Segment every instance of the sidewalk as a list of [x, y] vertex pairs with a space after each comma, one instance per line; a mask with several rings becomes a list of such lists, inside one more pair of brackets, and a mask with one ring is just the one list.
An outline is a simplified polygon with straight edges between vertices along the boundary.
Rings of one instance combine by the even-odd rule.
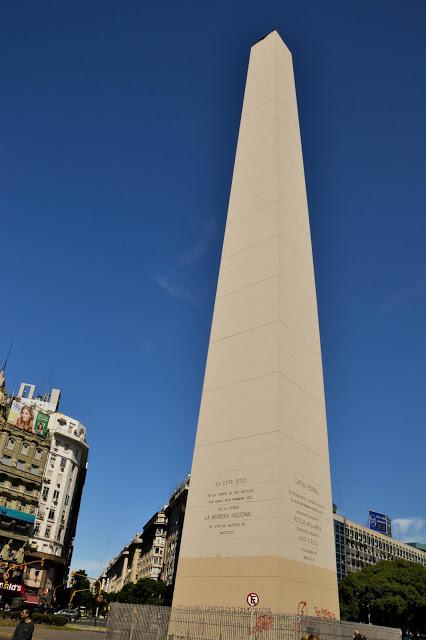
[[[98, 629], [94, 627], [85, 627], [69, 625], [62, 627], [50, 627], [36, 624], [33, 640], [92, 640], [96, 637], [100, 638], [100, 636], [94, 636], [94, 634], [100, 633], [104, 633], [104, 629]], [[0, 640], [8, 639], [12, 637], [14, 630], [14, 626], [0, 626]]]

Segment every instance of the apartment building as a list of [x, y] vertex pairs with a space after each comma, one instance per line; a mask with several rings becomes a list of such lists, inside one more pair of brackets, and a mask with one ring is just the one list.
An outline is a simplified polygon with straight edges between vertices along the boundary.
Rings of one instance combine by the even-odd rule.
[[34, 530], [29, 542], [28, 556], [43, 558], [50, 569], [42, 574], [30, 569], [27, 577], [27, 590], [50, 593], [55, 586], [65, 581], [67, 571], [71, 561], [82, 492], [86, 476], [88, 451], [86, 440], [86, 428], [77, 420], [56, 411], [50, 416], [49, 427], [51, 437], [49, 454], [45, 468]]
[[109, 562], [105, 570], [98, 579], [99, 581], [100, 591], [104, 591], [108, 593], [115, 593], [121, 590], [128, 582], [136, 582], [138, 578], [138, 568], [142, 546], [142, 538], [138, 533], [129, 544], [125, 546], [115, 558]]
[[20, 577], [21, 591], [27, 603], [51, 602], [54, 588], [64, 583], [71, 557], [82, 491], [86, 474], [88, 450], [85, 427], [78, 421], [59, 412], [60, 389], [54, 389], [42, 396], [35, 393], [35, 384], [21, 383], [18, 393], [10, 395], [5, 390], [4, 373], [0, 372], [0, 556], [1, 564], [0, 571], [7, 572], [12, 565], [20, 564], [23, 572]]
[[167, 518], [164, 509], [155, 514], [145, 525], [142, 532], [142, 548], [137, 570], [137, 579], [144, 578], [151, 578], [155, 580], [159, 579], [163, 568], [167, 529]]
[[167, 521], [167, 528], [164, 551], [162, 572], [161, 570], [160, 579], [168, 586], [173, 585], [175, 581], [181, 541], [184, 520], [190, 479], [189, 476], [186, 480], [178, 486], [176, 490], [171, 495], [168, 503], [165, 509], [165, 513]]

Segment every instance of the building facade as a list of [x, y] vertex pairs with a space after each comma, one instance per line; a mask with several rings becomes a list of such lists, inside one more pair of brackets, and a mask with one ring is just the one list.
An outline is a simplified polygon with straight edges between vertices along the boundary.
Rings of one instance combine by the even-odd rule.
[[337, 572], [339, 583], [347, 574], [359, 571], [368, 566], [384, 560], [392, 561], [398, 559], [403, 559], [426, 566], [426, 553], [414, 543], [407, 544], [394, 539], [385, 534], [379, 533], [359, 524], [355, 523], [340, 515], [334, 514], [334, 524]]
[[138, 576], [138, 570], [142, 546], [142, 538], [138, 533], [133, 540], [127, 545], [123, 549], [107, 566], [105, 570], [95, 584], [99, 586], [100, 590], [109, 593], [115, 593], [119, 591], [128, 583], [137, 582]]
[[[31, 558], [31, 570], [29, 566], [28, 551], [37, 512], [44, 472], [49, 455], [51, 437], [45, 428], [44, 415], [58, 404], [59, 390], [54, 390], [50, 397], [32, 399], [34, 388], [30, 385], [22, 384], [17, 397], [11, 397], [6, 394], [4, 373], [0, 371], [0, 555], [0, 566], [3, 602], [11, 602], [14, 596], [25, 597], [27, 602], [31, 602], [31, 592], [27, 590], [26, 577], [30, 570], [39, 574], [44, 573], [44, 564], [41, 558]], [[13, 584], [14, 590], [5, 592], [6, 585]]]
[[412, 547], [419, 550], [423, 551], [426, 555], [426, 544], [417, 542], [408, 542], [407, 544]]
[[177, 487], [170, 496], [168, 504], [161, 511], [156, 513], [145, 525], [142, 532], [135, 537], [108, 565], [99, 578], [100, 589], [108, 593], [115, 593], [119, 591], [129, 582], [135, 583], [142, 578], [150, 578], [156, 580], [160, 580], [170, 587], [174, 585], [178, 560], [189, 485], [189, 477]]
[[163, 567], [159, 578], [168, 586], [174, 585], [175, 581], [183, 527], [190, 479], [189, 476], [171, 495], [168, 504], [165, 508], [165, 513], [167, 521], [167, 527], [164, 551]]
[[49, 454], [45, 468], [34, 529], [29, 543], [28, 556], [43, 558], [47, 569], [42, 574], [31, 569], [27, 577], [27, 586], [33, 590], [51, 593], [55, 586], [65, 581], [66, 571], [71, 561], [82, 492], [86, 476], [88, 449], [86, 441], [86, 429], [80, 422], [57, 411], [50, 416], [49, 427], [51, 436]]
[[35, 396], [35, 385], [22, 382], [17, 395], [8, 395], [5, 390], [4, 375], [0, 374], [0, 559], [7, 578], [10, 574], [10, 568], [19, 564], [22, 570], [21, 585], [27, 603], [51, 602], [55, 588], [64, 583], [71, 558], [79, 508], [86, 473], [88, 449], [86, 442], [86, 428], [79, 422], [58, 412], [60, 389], [55, 389], [43, 396]]
[[167, 518], [164, 509], [155, 514], [145, 525], [142, 532], [142, 548], [137, 570], [137, 580], [143, 578], [150, 578], [158, 581], [163, 568], [166, 538], [167, 532]]

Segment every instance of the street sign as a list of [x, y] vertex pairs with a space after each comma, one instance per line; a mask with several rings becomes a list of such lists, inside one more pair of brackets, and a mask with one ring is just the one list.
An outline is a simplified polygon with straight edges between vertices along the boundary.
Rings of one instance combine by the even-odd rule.
[[254, 607], [258, 605], [259, 603], [259, 598], [258, 594], [252, 592], [247, 595], [247, 603], [250, 607]]

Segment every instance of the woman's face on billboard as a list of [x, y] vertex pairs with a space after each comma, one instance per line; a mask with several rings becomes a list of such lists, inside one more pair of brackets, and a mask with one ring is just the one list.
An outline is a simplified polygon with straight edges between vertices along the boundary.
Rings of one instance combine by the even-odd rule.
[[24, 407], [21, 412], [21, 415], [23, 422], [28, 423], [30, 422], [31, 418], [31, 414], [29, 410], [25, 407]]

